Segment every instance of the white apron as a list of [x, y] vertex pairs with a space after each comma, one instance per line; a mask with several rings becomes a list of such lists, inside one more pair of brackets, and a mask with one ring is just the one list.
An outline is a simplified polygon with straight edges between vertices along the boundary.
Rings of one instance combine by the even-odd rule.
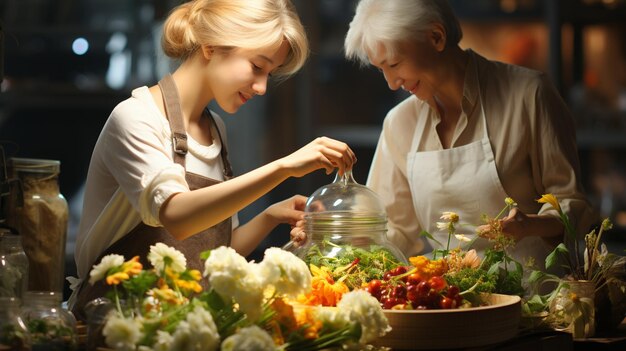
[[[490, 143], [481, 93], [479, 87], [480, 118], [482, 119], [484, 134], [481, 140], [459, 147], [434, 151], [417, 152], [429, 109], [424, 108], [418, 117], [411, 149], [407, 156], [407, 177], [417, 218], [423, 229], [427, 231], [444, 246], [442, 247], [430, 239], [426, 239], [431, 248], [445, 249], [448, 238], [447, 230], [438, 230], [436, 222], [444, 222], [439, 218], [444, 211], [456, 212], [460, 218], [456, 234], [469, 234], [470, 238], [475, 239], [475, 228], [479, 225], [486, 224], [481, 221], [481, 215], [496, 216], [505, 205], [505, 198], [508, 197], [499, 179], [493, 152]], [[539, 237], [531, 236], [517, 242], [514, 249], [509, 252], [514, 259], [523, 264], [531, 255], [537, 264], [541, 267], [552, 248]], [[484, 250], [491, 246], [486, 239], [478, 238], [473, 245], [480, 257], [484, 258]], [[450, 250], [468, 243], [461, 243], [453, 236], [450, 241]]]

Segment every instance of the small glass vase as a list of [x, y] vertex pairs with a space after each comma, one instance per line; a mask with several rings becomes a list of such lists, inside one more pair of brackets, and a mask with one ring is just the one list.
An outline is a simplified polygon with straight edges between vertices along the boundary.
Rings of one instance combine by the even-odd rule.
[[28, 291], [25, 295], [25, 303], [22, 309], [21, 316], [26, 324], [31, 336], [33, 351], [68, 351], [77, 349], [76, 328], [76, 321], [72, 313], [61, 307], [62, 299], [62, 294], [55, 292]]
[[550, 311], [553, 325], [557, 330], [564, 331], [571, 333], [574, 339], [579, 339], [588, 338], [594, 336], [596, 331], [595, 318], [595, 305], [594, 300], [596, 287], [594, 282], [585, 280], [566, 280], [559, 284], [560, 288], [550, 305]]
[[0, 350], [7, 351], [22, 351], [31, 350], [30, 337], [25, 324], [20, 316], [20, 308], [21, 302], [19, 298], [11, 297], [0, 297]]
[[28, 274], [29, 266], [28, 259], [23, 249], [21, 241], [21, 236], [13, 234], [9, 229], [0, 228], [0, 296], [5, 297], [15, 297], [21, 299], [26, 291], [28, 286]]

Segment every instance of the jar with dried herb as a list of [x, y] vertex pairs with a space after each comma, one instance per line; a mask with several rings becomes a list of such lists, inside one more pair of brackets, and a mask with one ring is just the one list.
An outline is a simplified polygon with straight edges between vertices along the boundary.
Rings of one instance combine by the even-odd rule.
[[20, 309], [21, 301], [19, 298], [9, 297], [0, 297], [0, 350], [17, 351], [22, 351], [31, 350], [30, 335], [23, 321], [20, 316]]
[[22, 238], [22, 244], [29, 261], [29, 290], [62, 292], [65, 267], [65, 249], [68, 219], [68, 205], [66, 200], [60, 192], [58, 180], [60, 169], [60, 161], [56, 160], [31, 159], [25, 158], [11, 158], [8, 162], [8, 173], [10, 178], [18, 180], [12, 188], [8, 208], [7, 223], [18, 231]]
[[71, 351], [77, 349], [76, 320], [70, 312], [62, 307], [62, 294], [54, 292], [28, 291], [25, 295], [24, 299], [25, 303], [21, 311], [21, 317], [26, 325], [31, 337], [32, 347], [32, 351]]

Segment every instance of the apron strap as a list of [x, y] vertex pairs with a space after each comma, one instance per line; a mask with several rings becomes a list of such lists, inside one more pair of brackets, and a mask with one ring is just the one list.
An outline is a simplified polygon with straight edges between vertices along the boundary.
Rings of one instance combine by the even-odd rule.
[[162, 93], [166, 115], [169, 122], [172, 136], [173, 157], [175, 162], [181, 165], [185, 168], [185, 156], [188, 151], [187, 136], [184, 126], [182, 112], [179, 100], [178, 92], [174, 81], [171, 74], [167, 74], [158, 83]]
[[228, 157], [228, 153], [227, 149], [226, 144], [223, 139], [219, 128], [209, 109], [205, 107], [204, 113], [207, 117], [211, 119], [216, 131], [217, 131], [218, 137], [221, 143], [221, 149], [220, 154], [223, 164], [223, 171], [224, 179], [227, 180], [233, 178], [233, 172], [231, 164]]

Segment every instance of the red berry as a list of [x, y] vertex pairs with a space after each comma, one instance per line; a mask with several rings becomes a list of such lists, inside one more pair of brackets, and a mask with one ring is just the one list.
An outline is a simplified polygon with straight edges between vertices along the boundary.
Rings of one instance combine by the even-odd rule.
[[420, 283], [422, 281], [421, 276], [417, 273], [411, 273], [407, 278], [407, 283], [416, 285]]
[[440, 307], [443, 309], [450, 309], [455, 307], [455, 300], [454, 300], [451, 298], [447, 297], [443, 297], [440, 302]]
[[449, 297], [454, 297], [460, 293], [460, 291], [458, 287], [454, 285], [451, 285], [448, 287], [447, 294], [445, 294]]
[[439, 276], [434, 276], [429, 279], [429, 283], [431, 284], [432, 289], [436, 290], [437, 292], [441, 291], [446, 287], [447, 283], [443, 277]]

